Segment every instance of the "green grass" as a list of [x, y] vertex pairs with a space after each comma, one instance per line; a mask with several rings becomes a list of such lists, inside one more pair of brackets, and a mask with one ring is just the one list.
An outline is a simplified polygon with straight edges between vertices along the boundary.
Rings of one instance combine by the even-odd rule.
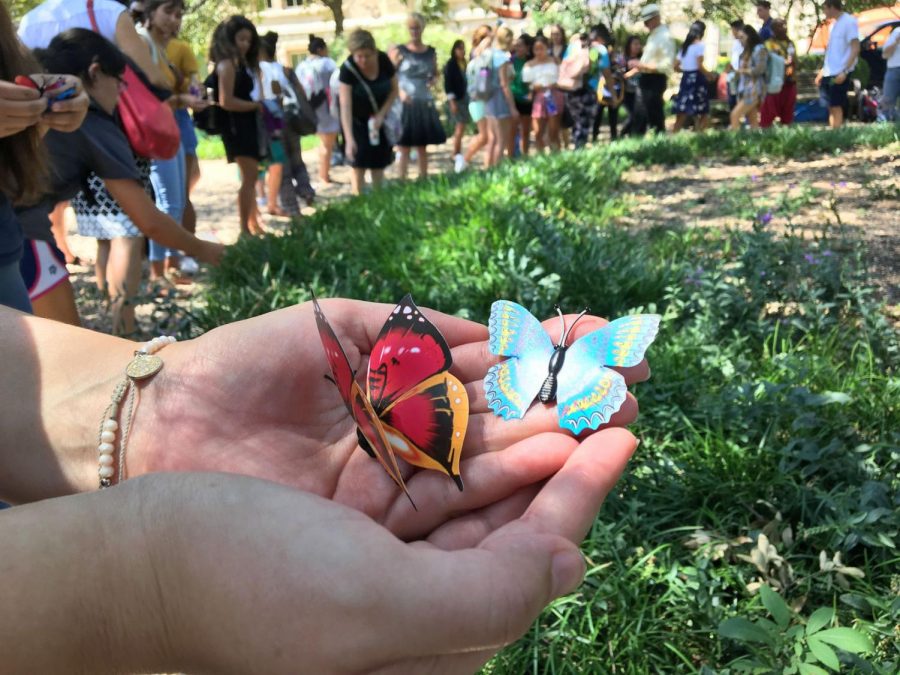
[[[205, 160], [216, 160], [225, 158], [225, 151], [220, 136], [211, 136], [197, 129], [198, 142], [197, 153], [198, 158]], [[301, 151], [304, 152], [318, 147], [319, 143], [318, 135], [306, 136], [301, 139]]]
[[[816, 608], [835, 608], [835, 625], [851, 627], [873, 643], [870, 653], [841, 656], [845, 672], [894, 673], [900, 669], [897, 628], [900, 618], [900, 341], [869, 290], [860, 245], [825, 228], [812, 240], [772, 231], [757, 219], [750, 230], [660, 227], [627, 232], [615, 224], [629, 203], [620, 178], [634, 164], [693, 163], [703, 158], [762, 161], [897, 144], [898, 130], [881, 125], [830, 131], [798, 127], [767, 134], [692, 134], [625, 142], [595, 150], [506, 165], [495, 171], [392, 186], [382, 192], [340, 202], [303, 221], [288, 236], [243, 240], [214, 274], [200, 329], [306, 300], [305, 283], [320, 293], [392, 302], [409, 290], [421, 304], [484, 321], [492, 301], [502, 296], [523, 303], [539, 315], [550, 315], [555, 301], [572, 311], [588, 303], [596, 314], [616, 316], [643, 309], [662, 313], [661, 333], [649, 353], [654, 377], [636, 388], [642, 415], [634, 430], [643, 442], [628, 472], [610, 496], [583, 547], [590, 572], [580, 590], [547, 609], [528, 634], [487, 664], [486, 673], [796, 672], [799, 659], [810, 659], [802, 627]], [[754, 621], [779, 635], [774, 647], [722, 637], [719, 625], [735, 616]], [[754, 590], [761, 582], [778, 591], [793, 608], [789, 627], [766, 622], [769, 615]], [[755, 219], [753, 184], [740, 182], [749, 204], [738, 217]], [[787, 217], [799, 204], [786, 200], [766, 206]], [[830, 561], [840, 552], [844, 568], [820, 568], [820, 553]], [[763, 534], [774, 548], [752, 554]]]

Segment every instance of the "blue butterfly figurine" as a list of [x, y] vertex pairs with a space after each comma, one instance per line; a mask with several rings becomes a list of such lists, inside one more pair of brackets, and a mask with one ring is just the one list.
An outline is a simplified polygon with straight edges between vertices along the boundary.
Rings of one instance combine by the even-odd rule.
[[557, 402], [560, 426], [576, 434], [588, 428], [595, 429], [606, 423], [625, 401], [627, 388], [624, 377], [610, 367], [632, 367], [640, 363], [646, 350], [657, 335], [660, 316], [649, 314], [626, 316], [584, 336], [567, 346], [567, 340], [576, 322], [589, 311], [585, 309], [567, 329], [561, 310], [557, 307], [562, 326], [559, 343], [554, 345], [539, 321], [525, 307], [510, 301], [500, 300], [493, 303], [489, 323], [489, 348], [492, 353], [510, 358], [490, 368], [485, 378], [485, 390], [489, 407], [498, 415], [508, 420], [522, 418], [536, 397], [543, 403]]

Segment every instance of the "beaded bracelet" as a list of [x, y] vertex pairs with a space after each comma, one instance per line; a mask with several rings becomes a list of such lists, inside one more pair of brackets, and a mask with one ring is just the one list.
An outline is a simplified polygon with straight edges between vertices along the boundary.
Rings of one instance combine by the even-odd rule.
[[[125, 369], [125, 378], [117, 384], [112, 396], [111, 402], [105, 411], [100, 424], [98, 448], [99, 462], [99, 488], [104, 489], [114, 485], [113, 478], [116, 477], [116, 483], [125, 479], [125, 450], [132, 420], [137, 392], [136, 381], [151, 378], [163, 367], [163, 361], [154, 354], [169, 344], [176, 342], [176, 338], [168, 336], [161, 336], [153, 339], [134, 353], [134, 358]], [[128, 394], [128, 412], [124, 419], [117, 463], [115, 453], [115, 440], [119, 425], [115, 418], [119, 416], [121, 404]]]

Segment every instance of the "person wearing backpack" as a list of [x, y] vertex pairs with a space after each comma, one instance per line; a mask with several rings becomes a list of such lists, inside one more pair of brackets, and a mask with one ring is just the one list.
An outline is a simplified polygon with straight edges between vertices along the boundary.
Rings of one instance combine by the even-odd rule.
[[309, 56], [297, 66], [296, 73], [310, 104], [315, 111], [317, 119], [317, 132], [320, 141], [319, 150], [319, 165], [318, 169], [320, 184], [325, 185], [331, 184], [330, 171], [333, 151], [341, 125], [339, 115], [333, 114], [332, 108], [340, 109], [331, 105], [339, 87], [333, 89], [331, 82], [332, 76], [338, 69], [336, 62], [330, 58], [326, 41], [320, 37], [310, 34], [308, 46]]
[[787, 26], [785, 20], [779, 18], [772, 21], [773, 38], [767, 41], [765, 45], [770, 55], [776, 55], [784, 61], [783, 83], [780, 90], [776, 93], [768, 93], [761, 108], [760, 115], [760, 127], [765, 128], [771, 127], [777, 117], [783, 125], [790, 125], [793, 120], [797, 94], [797, 87], [795, 77], [795, 71], [796, 47], [787, 34]]
[[[469, 99], [467, 106], [470, 118], [477, 128], [477, 133], [471, 140], [463, 157], [463, 161], [455, 165], [457, 172], [464, 170], [468, 166], [479, 151], [489, 146], [490, 131], [485, 113], [485, 100], [481, 97], [485, 94], [479, 91], [479, 75], [483, 73], [480, 64], [482, 55], [491, 50], [493, 30], [491, 26], [484, 24], [474, 30], [471, 45], [470, 58], [465, 70], [467, 90]], [[490, 166], [490, 155], [486, 150], [485, 157], [485, 167]]]
[[513, 42], [513, 32], [502, 25], [495, 33], [495, 48], [485, 50], [479, 60], [479, 69], [476, 91], [482, 98], [486, 97], [485, 111], [490, 131], [488, 146], [489, 166], [497, 166], [504, 154], [511, 158], [513, 154], [513, 146], [511, 132], [513, 125], [518, 122], [519, 115], [511, 88], [514, 76], [510, 52]]
[[752, 26], [744, 25], [738, 33], [744, 48], [738, 73], [739, 77], [736, 106], [731, 112], [730, 121], [732, 130], [740, 129], [743, 119], [746, 117], [751, 130], [759, 127], [758, 115], [761, 104], [767, 93], [767, 75], [768, 53], [757, 32]]

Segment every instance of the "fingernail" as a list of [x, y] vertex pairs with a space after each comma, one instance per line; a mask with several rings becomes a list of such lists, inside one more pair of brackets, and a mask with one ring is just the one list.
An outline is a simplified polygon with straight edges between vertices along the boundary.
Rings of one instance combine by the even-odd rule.
[[553, 597], [557, 598], [573, 592], [580, 586], [586, 571], [586, 564], [581, 552], [576, 549], [562, 551], [554, 556], [552, 562], [552, 589]]

